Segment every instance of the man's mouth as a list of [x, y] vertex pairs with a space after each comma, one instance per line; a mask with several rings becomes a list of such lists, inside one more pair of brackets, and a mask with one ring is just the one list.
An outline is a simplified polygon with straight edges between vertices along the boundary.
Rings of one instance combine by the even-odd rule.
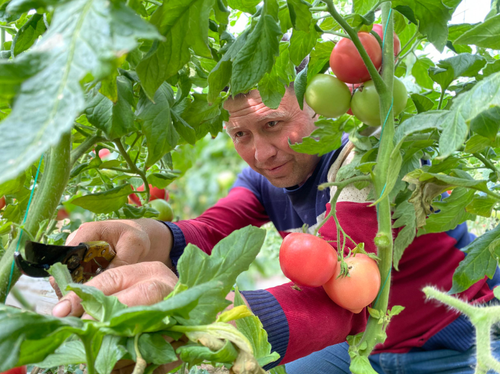
[[269, 168], [265, 168], [266, 172], [271, 173], [273, 174], [281, 171], [286, 164], [288, 164], [289, 161], [286, 162], [281, 164], [275, 167]]

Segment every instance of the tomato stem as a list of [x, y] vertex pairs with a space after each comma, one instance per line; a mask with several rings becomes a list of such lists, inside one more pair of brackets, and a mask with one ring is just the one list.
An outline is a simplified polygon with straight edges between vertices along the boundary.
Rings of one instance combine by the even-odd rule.
[[77, 160], [83, 155], [89, 151], [91, 147], [95, 145], [95, 144], [106, 140], [105, 138], [100, 136], [95, 135], [85, 139], [80, 145], [73, 150], [71, 152], [71, 165], [74, 165]]

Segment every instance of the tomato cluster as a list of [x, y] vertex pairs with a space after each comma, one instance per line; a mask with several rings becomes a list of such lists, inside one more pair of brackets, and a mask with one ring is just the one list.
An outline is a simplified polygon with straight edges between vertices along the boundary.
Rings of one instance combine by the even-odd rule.
[[355, 313], [359, 313], [365, 307], [374, 301], [380, 288], [380, 273], [376, 262], [367, 255], [359, 253], [343, 259], [348, 269], [348, 275], [341, 275], [341, 264], [338, 260], [337, 251], [326, 241], [314, 235], [303, 233], [292, 233], [285, 237], [280, 248], [279, 259], [281, 268], [285, 276], [291, 280], [298, 286], [323, 287], [330, 299], [343, 308]]
[[[329, 66], [336, 77], [329, 74], [319, 74], [313, 77], [309, 83], [305, 93], [305, 101], [316, 113], [328, 118], [338, 117], [347, 112], [355, 116], [364, 123], [370, 126], [377, 127], [381, 125], [380, 117], [379, 96], [372, 81], [369, 72], [353, 42], [349, 39], [343, 38], [336, 44], [331, 53]], [[382, 50], [378, 40], [373, 34], [359, 31], [358, 36], [367, 53], [377, 70], [381, 68], [382, 62]], [[394, 115], [398, 115], [404, 110], [407, 100], [407, 92], [403, 83], [395, 77], [394, 82], [394, 98], [393, 109]], [[401, 49], [399, 38], [394, 33], [394, 55], [397, 57]], [[383, 26], [375, 23], [372, 30], [383, 39]]]

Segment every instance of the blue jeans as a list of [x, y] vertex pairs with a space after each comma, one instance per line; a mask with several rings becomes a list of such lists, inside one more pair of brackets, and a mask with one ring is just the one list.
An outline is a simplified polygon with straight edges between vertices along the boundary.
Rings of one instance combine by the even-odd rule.
[[[465, 352], [450, 350], [417, 351], [399, 354], [391, 353], [383, 353], [370, 356], [370, 361], [375, 371], [381, 374], [435, 374], [439, 373], [454, 374], [472, 374], [476, 363], [475, 354], [475, 345]], [[350, 361], [347, 342], [331, 346], [285, 365], [288, 374], [350, 374], [349, 367]], [[496, 339], [492, 344], [493, 356], [500, 361], [500, 340]], [[488, 374], [495, 373], [489, 370]]]

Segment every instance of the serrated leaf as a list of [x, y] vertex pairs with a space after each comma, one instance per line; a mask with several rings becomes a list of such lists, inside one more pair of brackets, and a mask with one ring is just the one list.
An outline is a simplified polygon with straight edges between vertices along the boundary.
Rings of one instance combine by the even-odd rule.
[[[241, 333], [246, 336], [252, 347], [256, 359], [261, 367], [278, 360], [280, 357], [277, 352], [272, 352], [272, 348], [268, 340], [268, 335], [259, 318], [250, 312], [251, 316], [236, 320], [236, 326]], [[235, 307], [246, 306], [238, 290], [236, 290], [234, 300]]]
[[100, 349], [95, 361], [95, 367], [99, 374], [110, 374], [113, 369], [115, 365], [127, 352], [126, 348], [119, 343], [123, 338], [118, 336], [106, 335], [103, 339]]
[[287, 4], [289, 11], [290, 18], [293, 26], [295, 30], [308, 31], [310, 30], [310, 26], [312, 19], [312, 15], [309, 9], [312, 5], [304, 0], [287, 0]]
[[309, 30], [305, 31], [297, 30], [293, 30], [292, 35], [290, 41], [290, 60], [297, 66], [299, 66], [305, 57], [309, 55], [309, 54], [315, 46], [318, 38], [318, 34], [314, 27], [314, 24], [312, 24]]
[[134, 104], [133, 99], [132, 82], [123, 76], [118, 76], [116, 80], [118, 99], [116, 104], [107, 97], [96, 90], [95, 94], [84, 111], [89, 122], [96, 127], [106, 133], [108, 139], [115, 139], [127, 134], [135, 129], [134, 124], [134, 118], [132, 106]]
[[[448, 22], [450, 21], [453, 9], [445, 5], [442, 1], [428, 0], [396, 0], [391, 3], [394, 8], [405, 7], [410, 9], [418, 22], [411, 21], [418, 24], [420, 33], [427, 37], [430, 42], [435, 46], [438, 51], [442, 52], [446, 44], [448, 33]], [[408, 17], [408, 14], [404, 15]]]
[[491, 217], [492, 209], [496, 205], [498, 201], [494, 198], [490, 196], [474, 196], [474, 198], [466, 207], [466, 211], [471, 214], [475, 215], [479, 215], [485, 217]]
[[86, 363], [86, 358], [85, 349], [82, 342], [79, 340], [73, 340], [65, 343], [59, 347], [56, 351], [45, 358], [42, 362], [36, 363], [36, 367], [45, 368], [45, 369], [59, 366], [64, 365], [73, 365], [82, 363]]
[[453, 276], [453, 284], [449, 294], [455, 294], [464, 291], [481, 279], [487, 276], [491, 279], [495, 273], [498, 265], [498, 258], [500, 258], [500, 226], [496, 226], [493, 230], [488, 231], [476, 239], [462, 250], [467, 252], [465, 259], [461, 261]]
[[214, 248], [210, 256], [190, 243], [186, 248], [178, 263], [179, 280], [172, 294], [182, 293], [184, 289], [215, 280], [223, 282], [224, 287], [207, 292], [200, 300], [198, 308], [192, 311], [186, 324], [202, 324], [209, 323], [215, 319], [216, 315], [226, 307], [228, 302], [225, 298], [240, 273], [247, 269], [261, 248], [266, 232], [251, 226], [242, 229], [235, 231], [227, 237], [221, 240]]
[[136, 115], [142, 122], [142, 129], [145, 136], [148, 149], [148, 156], [146, 162], [148, 167], [153, 165], [167, 153], [174, 149], [179, 140], [179, 135], [173, 125], [171, 115], [171, 106], [174, 100], [174, 93], [169, 84], [165, 82], [160, 87], [155, 93], [153, 103], [148, 99], [145, 94], [142, 94], [137, 105]]
[[480, 70], [486, 65], [486, 60], [481, 55], [474, 55], [466, 53], [463, 53], [458, 55], [442, 60], [437, 64], [437, 68], [431, 67], [429, 70], [429, 74], [430, 78], [439, 84], [444, 91], [456, 78], [463, 76], [469, 77], [477, 75]]
[[[110, 71], [114, 59], [136, 47], [138, 38], [150, 39], [159, 37], [153, 26], [149, 25], [121, 2], [111, 2], [104, 0], [76, 0], [65, 2], [57, 2], [51, 22], [51, 26], [38, 43], [30, 51], [23, 53], [11, 63], [0, 62], [0, 77], [14, 66], [28, 62], [32, 67], [28, 70], [37, 72], [22, 83], [11, 113], [0, 125], [0, 129], [7, 135], [0, 148], [0, 183], [13, 177], [33, 163], [46, 150], [59, 142], [61, 136], [72, 128], [75, 119], [84, 108], [84, 97], [80, 81], [89, 74], [97, 79], [105, 77]], [[121, 21], [125, 13], [134, 21], [127, 24], [126, 34]]]
[[469, 30], [464, 33], [453, 42], [456, 44], [469, 44], [484, 48], [499, 49], [500, 47], [500, 14], [497, 15], [488, 19]]
[[403, 255], [404, 251], [413, 241], [416, 235], [417, 223], [414, 205], [405, 200], [403, 203], [399, 204], [393, 214], [392, 218], [394, 221], [393, 228], [398, 228], [403, 227], [403, 229], [399, 231], [398, 235], [394, 241], [394, 246], [393, 265], [396, 270], [399, 270], [399, 262]]
[[341, 147], [343, 131], [339, 128], [347, 121], [351, 121], [350, 115], [344, 115], [336, 120], [328, 119], [320, 119], [315, 122], [316, 129], [312, 132], [310, 136], [303, 138], [301, 143], [290, 144], [290, 148], [297, 152], [302, 153], [323, 155]]
[[372, 317], [376, 319], [380, 319], [381, 315], [380, 311], [376, 309], [374, 309], [370, 307], [367, 308], [370, 315]]
[[274, 18], [269, 15], [263, 15], [259, 20], [250, 35], [249, 35], [245, 44], [239, 51], [233, 61], [231, 83], [231, 92], [234, 96], [239, 93], [246, 93], [258, 83], [265, 73], [270, 72], [274, 63], [274, 57], [279, 54], [279, 39], [281, 36], [281, 31]]
[[122, 185], [106, 191], [93, 194], [89, 194], [72, 200], [72, 204], [76, 205], [96, 213], [109, 213], [117, 210], [124, 206], [127, 201], [128, 195], [134, 192], [130, 185]]
[[87, 313], [100, 322], [107, 322], [118, 312], [127, 308], [126, 306], [120, 302], [116, 296], [107, 296], [100, 290], [94, 287], [81, 284], [71, 283], [73, 284], [68, 285], [66, 289], [74, 292], [82, 299], [81, 303], [86, 312]]
[[405, 307], [398, 305], [394, 305], [388, 313], [390, 317], [398, 315], [405, 309]]

